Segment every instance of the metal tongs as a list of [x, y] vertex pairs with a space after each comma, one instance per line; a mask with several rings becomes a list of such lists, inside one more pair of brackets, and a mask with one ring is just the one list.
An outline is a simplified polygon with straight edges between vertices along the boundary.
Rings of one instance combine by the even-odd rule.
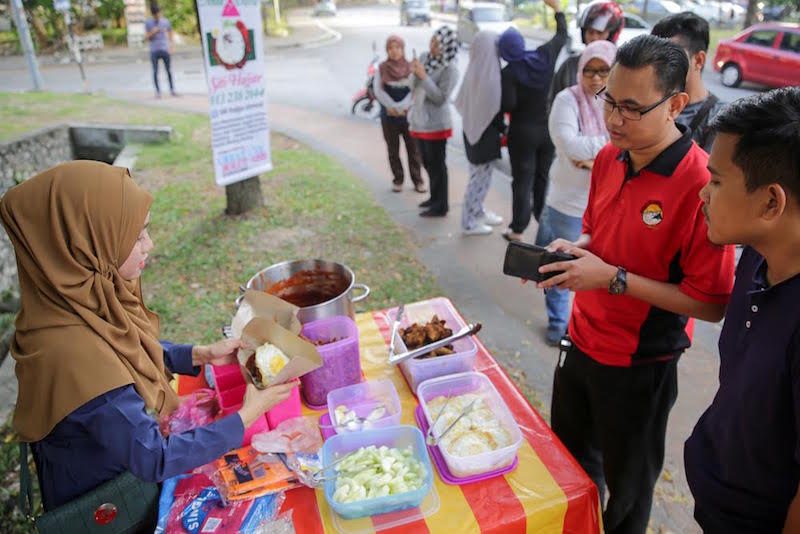
[[404, 306], [402, 303], [398, 308], [396, 314], [394, 322], [392, 326], [390, 341], [389, 352], [389, 358], [390, 360], [394, 357], [395, 353], [395, 340], [402, 318], [404, 311]]
[[464, 327], [459, 331], [451, 336], [446, 338], [398, 355], [394, 355], [391, 351], [388, 363], [396, 365], [406, 360], [426, 354], [432, 351], [450, 344], [455, 341], [464, 337], [474, 335], [480, 331], [482, 327], [480, 322], [475, 324], [470, 324]]
[[336, 478], [336, 476], [328, 477], [323, 477], [321, 474], [326, 471], [340, 463], [350, 456], [350, 454], [346, 454], [337, 460], [313, 473], [311, 476], [312, 481], [316, 484], [323, 482], [327, 480]]
[[431, 431], [428, 439], [426, 439], [426, 443], [431, 446], [437, 446], [443, 438], [460, 420], [462, 418], [468, 414], [473, 410], [475, 404], [479, 399], [475, 398], [459, 415], [439, 436], [435, 436], [432, 430], [435, 425], [435, 423], [431, 425], [429, 431]]

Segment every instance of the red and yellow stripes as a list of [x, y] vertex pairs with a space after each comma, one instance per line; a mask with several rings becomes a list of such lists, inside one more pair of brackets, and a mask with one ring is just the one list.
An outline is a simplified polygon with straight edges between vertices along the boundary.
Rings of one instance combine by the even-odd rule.
[[[518, 454], [520, 464], [510, 474], [463, 486], [445, 484], [436, 473], [434, 487], [440, 502], [438, 511], [429, 516], [398, 527], [383, 529], [378, 519], [369, 518], [347, 521], [335, 517], [326, 502], [322, 490], [300, 489], [289, 491], [283, 510], [292, 510], [296, 533], [369, 532], [379, 530], [385, 534], [436, 533], [491, 533], [495, 534], [556, 533], [592, 534], [601, 532], [598, 494], [595, 486], [481, 343], [477, 340], [478, 348], [474, 369], [487, 375], [501, 394], [522, 430], [524, 440]], [[390, 327], [384, 311], [357, 315], [356, 322], [359, 330], [362, 370], [367, 380], [390, 378], [395, 385], [401, 400], [403, 424], [415, 425], [414, 411], [419, 404], [398, 368], [387, 364], [387, 349]], [[179, 391], [184, 394], [197, 387], [206, 387], [198, 380], [185, 383], [182, 376]], [[303, 415], [321, 415], [303, 406]]]

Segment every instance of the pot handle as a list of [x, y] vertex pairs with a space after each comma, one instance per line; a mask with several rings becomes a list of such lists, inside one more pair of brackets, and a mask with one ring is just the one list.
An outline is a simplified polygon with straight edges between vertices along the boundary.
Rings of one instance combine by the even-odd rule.
[[238, 308], [241, 304], [242, 301], [244, 297], [244, 293], [248, 290], [245, 286], [239, 285], [240, 294], [235, 300], [235, 306]]
[[353, 285], [353, 290], [360, 289], [365, 292], [361, 295], [352, 298], [352, 302], [355, 304], [364, 300], [369, 296], [370, 292], [370, 288], [364, 284], [359, 284], [357, 283]]

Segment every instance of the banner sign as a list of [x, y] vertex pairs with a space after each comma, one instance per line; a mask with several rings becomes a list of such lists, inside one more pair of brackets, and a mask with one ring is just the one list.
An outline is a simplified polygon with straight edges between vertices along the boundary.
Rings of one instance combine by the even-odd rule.
[[141, 47], [145, 44], [144, 40], [145, 30], [145, 23], [147, 16], [147, 12], [145, 0], [124, 0], [126, 25], [128, 44], [129, 47]]
[[216, 183], [222, 187], [272, 170], [266, 100], [263, 31], [259, 0], [197, 0], [209, 99], [209, 108], [212, 136], [212, 148]]

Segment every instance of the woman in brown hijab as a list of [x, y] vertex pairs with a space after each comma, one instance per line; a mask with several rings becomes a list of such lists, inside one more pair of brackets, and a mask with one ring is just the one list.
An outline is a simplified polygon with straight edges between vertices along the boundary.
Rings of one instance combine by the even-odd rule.
[[399, 151], [401, 136], [407, 151], [409, 175], [417, 192], [424, 193], [426, 189], [421, 175], [421, 157], [416, 143], [410, 136], [407, 115], [411, 102], [411, 65], [406, 59], [403, 39], [396, 35], [390, 35], [386, 42], [387, 59], [380, 64], [373, 80], [373, 91], [381, 107], [381, 125], [388, 152], [390, 167], [393, 177], [392, 191], [401, 192], [404, 179], [404, 173]]
[[249, 386], [241, 410], [209, 425], [163, 438], [155, 417], [171, 414], [179, 401], [169, 382], [169, 371], [196, 375], [204, 363], [230, 363], [241, 342], [232, 339], [207, 346], [178, 345], [159, 341], [159, 318], [143, 304], [140, 278], [153, 244], [147, 232], [152, 197], [136, 185], [125, 169], [97, 162], [77, 161], [56, 166], [9, 190], [0, 201], [0, 216], [15, 249], [22, 302], [10, 351], [15, 360], [19, 390], [13, 425], [21, 440], [32, 443], [45, 510], [53, 509], [128, 471], [145, 482], [158, 482], [204, 464], [241, 445], [245, 428], [272, 406], [287, 398], [292, 385], [277, 386], [260, 392]]

